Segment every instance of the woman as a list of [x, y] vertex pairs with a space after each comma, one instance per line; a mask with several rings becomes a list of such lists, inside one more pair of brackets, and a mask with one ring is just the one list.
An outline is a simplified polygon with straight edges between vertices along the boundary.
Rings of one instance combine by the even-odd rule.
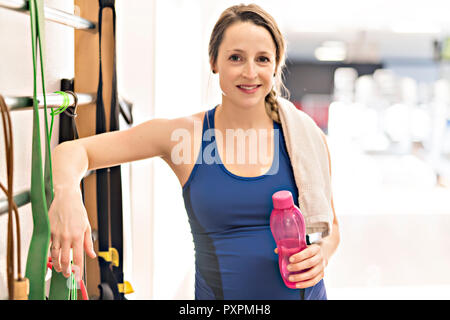
[[[49, 212], [52, 237], [51, 253], [55, 269], [68, 276], [70, 248], [73, 248], [75, 265], [82, 265], [83, 248], [91, 258], [95, 257], [89, 224], [78, 185], [86, 171], [157, 156], [165, 160], [177, 176], [183, 189], [183, 195], [195, 244], [196, 264], [195, 299], [327, 299], [323, 281], [324, 269], [340, 241], [335, 213], [332, 232], [319, 243], [310, 245], [303, 251], [294, 255], [288, 268], [292, 271], [308, 270], [289, 279], [297, 284], [297, 289], [289, 289], [284, 284], [279, 271], [274, 240], [270, 230], [269, 219], [272, 208], [271, 195], [278, 190], [290, 190], [298, 206], [298, 192], [280, 124], [277, 96], [282, 86], [281, 73], [284, 66], [285, 42], [273, 18], [256, 5], [241, 5], [231, 7], [224, 11], [215, 26], [210, 39], [209, 54], [212, 72], [218, 74], [222, 91], [222, 103], [210, 110], [174, 120], [154, 119], [125, 131], [107, 133], [61, 144], [53, 152], [53, 172], [55, 197]], [[241, 131], [254, 133], [260, 144], [251, 143], [244, 147], [227, 143], [218, 137], [236, 138]], [[180, 153], [180, 144], [173, 137], [176, 132], [188, 132], [192, 143]], [[262, 154], [264, 148], [272, 161], [250, 161], [255, 153]], [[182, 153], [184, 161], [179, 161]], [[199, 122], [201, 130], [197, 130]]]

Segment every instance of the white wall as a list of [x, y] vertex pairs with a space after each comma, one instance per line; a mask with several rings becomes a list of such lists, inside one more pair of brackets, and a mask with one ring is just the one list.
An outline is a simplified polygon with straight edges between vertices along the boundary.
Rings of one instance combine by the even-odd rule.
[[[119, 93], [133, 103], [134, 126], [146, 121], [154, 117], [154, 75], [155, 1], [129, 0], [131, 1], [116, 1], [117, 25], [117, 65]], [[126, 261], [124, 267], [125, 277], [133, 286], [135, 293], [128, 295], [128, 299], [149, 299], [153, 297], [152, 276], [154, 267], [153, 262], [153, 160], [148, 160], [137, 161], [123, 167], [124, 171], [128, 172], [130, 179], [129, 189], [131, 205], [130, 210], [130, 216], [128, 220], [124, 219], [125, 253]]]
[[[202, 110], [200, 85], [202, 80], [201, 21], [198, 2], [184, 1], [156, 1], [155, 86], [155, 117], [162, 118], [174, 118], [188, 115]], [[181, 187], [177, 178], [165, 162], [160, 159], [155, 159], [154, 220], [155, 225], [153, 237], [154, 241], [154, 270], [153, 279], [154, 299], [173, 299], [180, 298], [189, 299], [193, 298], [193, 281], [192, 274], [194, 259], [192, 237], [190, 233], [183, 201]]]

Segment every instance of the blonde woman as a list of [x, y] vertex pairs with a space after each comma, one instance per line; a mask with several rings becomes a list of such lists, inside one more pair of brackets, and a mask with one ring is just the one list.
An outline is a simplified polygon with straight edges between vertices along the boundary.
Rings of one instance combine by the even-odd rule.
[[[280, 274], [274, 241], [270, 229], [271, 195], [280, 190], [288, 190], [293, 194], [296, 206], [299, 192], [281, 128], [278, 97], [282, 87], [281, 74], [284, 66], [285, 42], [273, 18], [257, 5], [238, 5], [225, 9], [213, 29], [209, 46], [209, 58], [212, 72], [218, 74], [222, 91], [222, 103], [209, 110], [186, 117], [171, 120], [153, 119], [127, 130], [102, 134], [61, 144], [53, 151], [53, 170], [55, 197], [49, 212], [52, 237], [52, 257], [55, 269], [68, 276], [70, 248], [73, 248], [75, 264], [82, 265], [83, 248], [91, 258], [95, 257], [89, 223], [78, 185], [86, 171], [117, 165], [121, 163], [159, 156], [166, 161], [178, 178], [182, 187], [184, 200], [195, 245], [195, 262], [196, 268], [195, 299], [327, 299], [323, 280], [325, 267], [339, 244], [339, 230], [334, 212], [332, 231], [319, 242], [292, 256], [292, 261], [288, 268], [293, 272], [291, 281], [296, 282], [298, 290], [285, 287]], [[175, 132], [187, 133], [192, 137], [190, 145], [181, 153], [179, 141], [172, 139]], [[248, 144], [228, 143], [237, 139], [242, 132], [246, 133], [243, 139]], [[294, 271], [307, 270], [301, 274]]]

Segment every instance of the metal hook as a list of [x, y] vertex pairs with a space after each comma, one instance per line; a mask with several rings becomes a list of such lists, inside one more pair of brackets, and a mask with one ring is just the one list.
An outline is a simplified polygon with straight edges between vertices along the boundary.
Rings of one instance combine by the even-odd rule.
[[[78, 105], [78, 99], [77, 94], [71, 91], [64, 91], [67, 93], [73, 96], [74, 100], [74, 102], [73, 106], [69, 106], [65, 111], [64, 109], [64, 113], [70, 117], [75, 118], [77, 117], [77, 113], [76, 113]], [[68, 112], [68, 109], [71, 109], [72, 111], [72, 107], [73, 109], [72, 113]]]

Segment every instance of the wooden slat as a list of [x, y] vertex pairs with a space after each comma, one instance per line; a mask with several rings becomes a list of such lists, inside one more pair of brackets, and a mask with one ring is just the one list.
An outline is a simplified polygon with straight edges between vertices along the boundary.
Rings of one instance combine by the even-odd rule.
[[[99, 56], [99, 37], [98, 33], [75, 30], [75, 92], [96, 92], [98, 84]], [[109, 123], [113, 56], [114, 51], [112, 13], [111, 9], [105, 9], [103, 13], [102, 36], [102, 60], [103, 82], [103, 95], [105, 107], [108, 131], [109, 129]], [[90, 136], [95, 134], [96, 121], [96, 103], [78, 109], [78, 116], [76, 120], [80, 138]], [[97, 230], [96, 178], [96, 173], [85, 178], [85, 204], [92, 230]], [[99, 295], [98, 285], [100, 282], [99, 268], [97, 259], [93, 259], [87, 258], [86, 264], [87, 274], [86, 280], [88, 293], [91, 298]], [[99, 6], [98, 1], [88, 0], [75, 0], [75, 5], [79, 7], [79, 12], [80, 16], [91, 21], [97, 22]], [[95, 249], [98, 253], [98, 246], [95, 242]]]

